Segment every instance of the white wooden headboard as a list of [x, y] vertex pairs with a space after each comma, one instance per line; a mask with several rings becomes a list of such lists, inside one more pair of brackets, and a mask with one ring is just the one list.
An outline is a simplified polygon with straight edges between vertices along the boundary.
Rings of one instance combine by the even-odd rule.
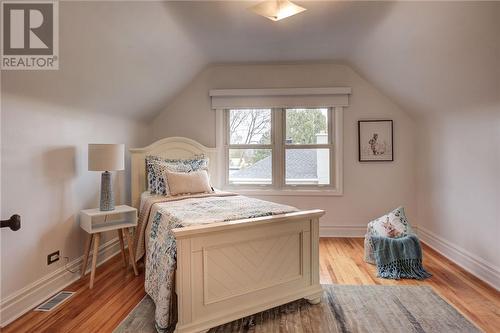
[[193, 140], [182, 137], [171, 137], [159, 140], [143, 148], [134, 148], [129, 150], [131, 154], [131, 200], [134, 207], [139, 208], [141, 193], [147, 190], [147, 178], [145, 165], [145, 158], [150, 155], [173, 159], [188, 159], [196, 155], [204, 154], [209, 160], [209, 172], [211, 183], [215, 186], [219, 185], [219, 178], [217, 164], [216, 148], [209, 148]]

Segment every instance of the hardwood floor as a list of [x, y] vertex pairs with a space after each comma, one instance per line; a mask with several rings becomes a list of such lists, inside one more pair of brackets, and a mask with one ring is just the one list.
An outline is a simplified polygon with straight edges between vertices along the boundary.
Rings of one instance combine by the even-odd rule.
[[376, 267], [363, 261], [363, 239], [357, 238], [322, 238], [320, 242], [320, 275], [321, 283], [332, 283], [358, 285], [424, 285], [431, 286], [433, 290], [450, 303], [466, 317], [486, 332], [500, 332], [500, 293], [491, 287], [459, 267], [426, 245], [423, 246], [424, 256], [424, 267], [434, 275], [425, 281], [411, 280], [393, 280], [376, 278]]
[[145, 295], [144, 288], [144, 273], [136, 277], [131, 268], [124, 270], [120, 253], [107, 262], [97, 268], [93, 290], [89, 289], [90, 273], [80, 280], [64, 289], [76, 292], [70, 299], [51, 312], [39, 312], [31, 311], [24, 315], [1, 330], [2, 333], [15, 332], [51, 332], [111, 332]]
[[[406, 280], [396, 281], [376, 278], [375, 267], [363, 262], [363, 239], [329, 238], [322, 238], [320, 242], [320, 273], [321, 283], [358, 284], [409, 285], [428, 285], [482, 329], [488, 332], [498, 332], [500, 325], [500, 293], [466, 272], [428, 247], [424, 245], [424, 265], [434, 276], [424, 281]], [[126, 270], [122, 268], [122, 258], [118, 255], [97, 269], [94, 289], [88, 290], [89, 275], [65, 289], [77, 292], [72, 298], [52, 312], [37, 312], [31, 311], [1, 330], [6, 333], [13, 332], [111, 332], [144, 296], [144, 279], [143, 268], [139, 277], [135, 277], [131, 269]]]

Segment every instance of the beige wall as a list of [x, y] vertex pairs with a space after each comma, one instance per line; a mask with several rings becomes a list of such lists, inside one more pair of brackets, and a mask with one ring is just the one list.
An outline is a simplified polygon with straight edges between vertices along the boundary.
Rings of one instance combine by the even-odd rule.
[[427, 231], [432, 236], [442, 240], [455, 250], [448, 250], [445, 243], [443, 249], [449, 256], [474, 273], [500, 289], [500, 259], [498, 255], [500, 251], [500, 105], [488, 107], [478, 107], [473, 110], [462, 112], [455, 111], [429, 115], [419, 120], [418, 140], [419, 144], [418, 161], [418, 215], [422, 232]]
[[[87, 143], [125, 143], [127, 148], [131, 146], [140, 146], [146, 143], [146, 126], [137, 122], [93, 112], [75, 110], [55, 104], [47, 104], [26, 94], [15, 95], [3, 92], [1, 106], [2, 113], [1, 142], [2, 169], [1, 180], [1, 217], [6, 218], [17, 212], [22, 218], [22, 228], [16, 232], [6, 229], [1, 229], [1, 298], [6, 297], [63, 266], [63, 259], [49, 266], [46, 262], [47, 254], [60, 249], [62, 257], [66, 256], [73, 260], [82, 255], [85, 232], [79, 228], [77, 217], [80, 209], [98, 206], [99, 198], [100, 172], [87, 172]], [[116, 172], [114, 178], [116, 203], [129, 203], [129, 167], [124, 171]], [[104, 237], [103, 242], [115, 237], [113, 233]]]
[[[417, 224], [415, 199], [415, 162], [414, 121], [400, 108], [383, 95], [374, 87], [347, 66], [334, 64], [298, 64], [272, 65], [216, 65], [208, 67], [197, 76], [150, 125], [155, 139], [171, 136], [183, 136], [191, 138], [211, 147], [215, 147], [215, 112], [210, 109], [209, 89], [222, 88], [320, 87], [337, 86], [347, 86], [353, 89], [349, 107], [344, 112], [344, 197], [265, 197], [265, 199], [294, 205], [302, 209], [315, 208], [323, 208], [328, 212], [321, 221], [323, 234], [332, 234], [353, 232], [358, 234], [364, 230], [368, 221], [400, 205], [406, 206], [411, 223]], [[395, 132], [395, 163], [358, 163], [357, 158], [357, 119], [385, 118], [394, 120]]]

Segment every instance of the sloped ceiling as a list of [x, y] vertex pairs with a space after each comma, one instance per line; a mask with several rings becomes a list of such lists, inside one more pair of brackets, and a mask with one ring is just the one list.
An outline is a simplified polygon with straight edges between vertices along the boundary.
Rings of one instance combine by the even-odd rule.
[[500, 2], [385, 2], [295, 1], [309, 10], [304, 13], [279, 22], [272, 22], [247, 10], [255, 1], [199, 2], [181, 1], [177, 2], [60, 2], [60, 71], [2, 72], [2, 90], [65, 104], [74, 108], [124, 115], [141, 119], [151, 119], [204, 67], [211, 63], [240, 62], [338, 61], [349, 64], [405, 109], [415, 113], [457, 111], [472, 111], [480, 105], [500, 105]]

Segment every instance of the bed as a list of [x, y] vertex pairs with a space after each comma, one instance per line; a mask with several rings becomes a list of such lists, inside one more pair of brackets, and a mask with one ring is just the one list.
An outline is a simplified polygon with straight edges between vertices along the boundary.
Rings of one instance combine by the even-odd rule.
[[[203, 332], [218, 325], [295, 300], [304, 298], [314, 305], [320, 302], [322, 291], [319, 281], [319, 219], [325, 212], [321, 210], [296, 211], [285, 206], [248, 198], [225, 192], [218, 192], [210, 194], [178, 197], [173, 200], [143, 198], [147, 187], [145, 164], [146, 156], [152, 155], [172, 159], [187, 159], [204, 154], [210, 161], [209, 173], [212, 184], [219, 185], [216, 150], [186, 138], [173, 137], [160, 140], [144, 148], [131, 149], [131, 188], [133, 205], [137, 208], [142, 208], [141, 214], [149, 215], [143, 234], [136, 229], [136, 253], [140, 252], [139, 243], [155, 244], [156, 240], [151, 225], [155, 218], [159, 220], [162, 212], [171, 218], [188, 220], [203, 219], [192, 207], [199, 205], [218, 212], [222, 217], [212, 221], [185, 225], [181, 228], [172, 227], [168, 232], [175, 238], [176, 260], [172, 287], [177, 295], [175, 305], [177, 322], [174, 332]], [[166, 272], [155, 262], [167, 261], [145, 254], [146, 280], [157, 280]], [[230, 208], [239, 206], [249, 206], [247, 213], [243, 207], [227, 219]], [[252, 216], [251, 209], [266, 209], [269, 214]], [[168, 307], [158, 297], [155, 301], [157, 310]], [[157, 220], [155, 228], [163, 225]], [[137, 261], [142, 256], [136, 256]]]

